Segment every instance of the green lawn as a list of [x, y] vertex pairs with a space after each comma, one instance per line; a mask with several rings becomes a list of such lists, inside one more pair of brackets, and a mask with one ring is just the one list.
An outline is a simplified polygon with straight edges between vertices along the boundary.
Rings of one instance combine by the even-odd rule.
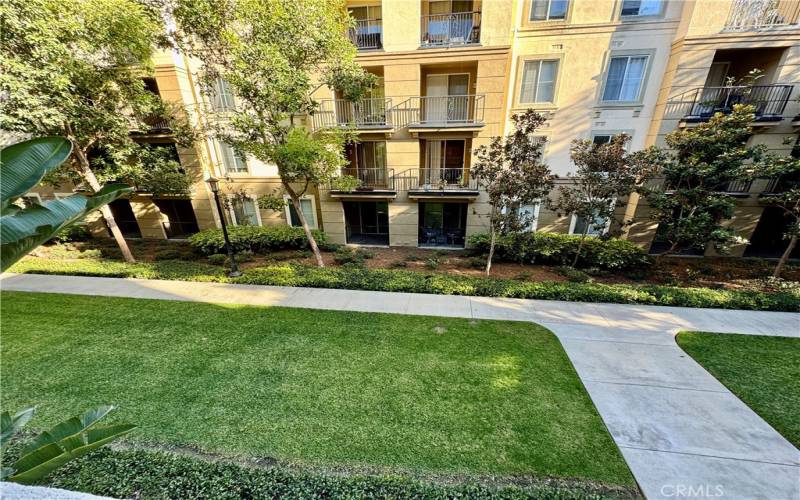
[[681, 332], [677, 337], [678, 344], [690, 355], [791, 442], [800, 448], [800, 338], [796, 338], [696, 332]]
[[432, 473], [561, 476], [627, 486], [633, 485], [632, 477], [555, 336], [534, 324], [313, 310], [213, 305], [181, 302], [2, 292], [2, 407], [14, 409], [35, 404], [41, 409], [35, 425], [49, 424], [99, 403], [119, 405], [118, 417], [140, 425], [130, 439], [151, 443], [195, 447], [211, 452], [252, 457], [273, 457], [284, 463]]

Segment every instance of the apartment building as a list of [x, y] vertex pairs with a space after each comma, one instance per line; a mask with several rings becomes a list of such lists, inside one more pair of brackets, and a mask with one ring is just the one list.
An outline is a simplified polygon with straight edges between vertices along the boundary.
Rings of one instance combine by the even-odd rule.
[[[752, 102], [758, 109], [752, 140], [787, 153], [798, 134], [800, 106], [800, 2], [779, 0], [362, 0], [347, 2], [355, 24], [348, 34], [358, 49], [358, 63], [378, 77], [379, 84], [364, 100], [348, 102], [326, 87], [317, 92], [321, 110], [305, 120], [309, 128], [354, 126], [360, 139], [344, 152], [350, 163], [341, 173], [359, 178], [361, 186], [349, 193], [318, 185], [304, 198], [302, 210], [313, 226], [324, 230], [332, 241], [349, 244], [463, 248], [470, 235], [488, 230], [487, 201], [470, 169], [475, 148], [511, 130], [511, 114], [531, 108], [549, 116], [539, 134], [545, 142], [545, 159], [562, 182], [570, 182], [570, 141], [585, 138], [601, 143], [622, 132], [631, 136], [631, 150], [662, 143], [665, 135], [679, 127], [691, 127], [739, 102]], [[223, 179], [223, 191], [240, 194], [225, 216], [234, 224], [298, 224], [292, 207], [279, 212], [258, 209], [256, 197], [281, 190], [276, 168], [249, 158], [238, 158], [227, 145], [210, 140], [190, 149], [175, 148], [175, 153], [194, 180], [192, 195], [185, 199], [157, 198], [140, 193], [111, 207], [129, 237], [178, 238], [220, 223], [203, 179], [211, 174]], [[780, 246], [780, 218], [762, 203], [763, 196], [780, 188], [781, 180], [762, 180], [724, 187], [738, 196], [739, 205], [732, 225], [754, 244], [736, 249], [736, 255], [773, 255]], [[157, 59], [152, 88], [166, 99], [185, 104], [196, 123], [202, 124], [204, 107], [235, 106], [235, 97], [222, 81], [213, 98], [203, 95], [193, 79], [197, 68], [181, 54], [163, 53]], [[612, 229], [605, 221], [588, 221], [533, 205], [520, 208], [536, 215], [530, 230], [579, 233], [589, 224], [593, 235]], [[647, 248], [658, 249], [657, 227], [649, 220], [647, 204], [635, 196], [618, 202], [619, 215], [635, 221], [622, 235]], [[765, 75], [747, 93], [731, 82], [758, 68]], [[156, 128], [137, 135], [137, 141], [170, 143], [169, 131]]]

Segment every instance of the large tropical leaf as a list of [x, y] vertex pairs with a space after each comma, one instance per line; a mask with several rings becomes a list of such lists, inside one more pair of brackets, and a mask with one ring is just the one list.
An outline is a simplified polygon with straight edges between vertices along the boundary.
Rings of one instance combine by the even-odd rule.
[[81, 219], [90, 212], [97, 208], [110, 202], [119, 197], [131, 192], [132, 188], [122, 184], [112, 184], [105, 187], [90, 197], [75, 195], [62, 199], [50, 201], [24, 209], [13, 214], [0, 217], [0, 270], [4, 271], [34, 248], [50, 239], [63, 228]]
[[0, 417], [0, 448], [6, 444], [8, 440], [30, 421], [33, 416], [35, 411], [35, 407], [29, 407], [19, 412], [12, 417], [8, 411], [1, 412]]
[[0, 214], [6, 215], [6, 210], [15, 200], [29, 191], [37, 185], [47, 173], [61, 165], [69, 156], [72, 150], [71, 142], [61, 137], [42, 137], [15, 144], [2, 149], [0, 153], [0, 175], [2, 179], [0, 186]]
[[13, 473], [5, 470], [5, 474], [12, 474], [7, 480], [24, 484], [36, 482], [70, 460], [84, 455], [133, 430], [137, 426], [125, 423], [102, 426], [96, 426], [97, 422], [108, 414], [114, 408], [110, 406], [102, 406], [87, 412], [80, 417], [73, 417], [43, 433], [25, 447], [19, 460], [12, 465]]

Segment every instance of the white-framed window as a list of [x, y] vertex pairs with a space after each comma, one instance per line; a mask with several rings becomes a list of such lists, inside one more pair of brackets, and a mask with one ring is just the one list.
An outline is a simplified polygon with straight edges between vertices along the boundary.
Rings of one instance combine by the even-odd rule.
[[630, 146], [633, 135], [633, 131], [597, 131], [591, 133], [591, 140], [594, 145], [602, 145], [610, 143], [613, 138], [622, 134], [626, 134], [629, 139], [625, 145], [624, 150], [629, 151]]
[[648, 16], [656, 16], [660, 14], [664, 1], [662, 0], [623, 0], [621, 9], [620, 16], [624, 18]]
[[519, 103], [553, 103], [555, 95], [555, 87], [559, 63], [557, 59], [553, 60], [531, 60], [525, 61], [523, 66], [519, 99]]
[[532, 204], [521, 205], [518, 209], [518, 216], [523, 217], [530, 217], [528, 225], [524, 230], [531, 232], [535, 232], [537, 228], [538, 222], [539, 213], [541, 202], [536, 202]]
[[213, 86], [212, 105], [214, 110], [223, 112], [228, 111], [235, 111], [235, 99], [230, 85], [220, 77], [216, 79]]
[[[300, 199], [300, 203], [303, 214], [310, 228], [314, 229], [318, 228], [316, 217], [315, 204], [314, 197], [310, 195], [306, 195]], [[287, 223], [294, 227], [300, 227], [302, 226], [296, 211], [289, 196], [285, 194], [284, 198], [286, 205], [285, 212]]]
[[220, 159], [225, 175], [232, 174], [244, 174], [248, 173], [247, 161], [233, 149], [230, 145], [223, 142], [218, 142], [218, 147]]
[[566, 19], [569, 4], [569, 0], [531, 0], [530, 21], [562, 20]]
[[236, 196], [231, 198], [229, 208], [232, 222], [236, 225], [243, 226], [261, 226], [261, 221], [260, 214], [256, 200], [250, 197]]
[[611, 220], [607, 218], [599, 216], [590, 218], [572, 214], [570, 223], [569, 234], [576, 235], [581, 235], [588, 224], [587, 236], [600, 236], [606, 233], [609, 228]]
[[649, 59], [649, 55], [621, 55], [611, 57], [606, 78], [602, 100], [608, 102], [635, 102], [640, 100], [644, 80]]

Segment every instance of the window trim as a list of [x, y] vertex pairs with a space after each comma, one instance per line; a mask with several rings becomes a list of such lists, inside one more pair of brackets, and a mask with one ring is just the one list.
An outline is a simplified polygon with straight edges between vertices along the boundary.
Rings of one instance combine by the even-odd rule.
[[[523, 23], [528, 26], [540, 26], [544, 24], [548, 25], [553, 24], [569, 24], [571, 19], [572, 9], [574, 0], [567, 0], [567, 8], [563, 19], [551, 19], [548, 17], [547, 19], [532, 19], [531, 17], [533, 13], [533, 4], [535, 0], [526, 0], [523, 15]], [[548, 0], [548, 16], [549, 16], [550, 8], [553, 0]]]
[[635, 129], [592, 129], [590, 133], [589, 139], [593, 144], [595, 136], [611, 136], [611, 137], [625, 133], [629, 138], [626, 148], [625, 148], [627, 152], [631, 152], [631, 149], [634, 137]]
[[[595, 234], [587, 233], [586, 237], [600, 237], [605, 235], [609, 232], [611, 222], [611, 218], [608, 218], [604, 227], [600, 234]], [[571, 235], [575, 235], [579, 236], [581, 234], [576, 234], [574, 231], [577, 221], [577, 214], [572, 212], [571, 216], [568, 234]]]
[[[643, 105], [649, 79], [656, 53], [656, 48], [639, 50], [637, 49], [612, 51], [608, 52], [605, 59], [598, 99], [599, 107], [622, 107], [639, 106]], [[645, 67], [642, 80], [636, 100], [628, 101], [604, 100], [604, 97], [612, 59], [622, 57], [646, 57]]]
[[[257, 199], [253, 196], [248, 194], [246, 198], [254, 203], [255, 211], [257, 222], [257, 226], [263, 226], [263, 224]], [[231, 202], [227, 210], [229, 214], [229, 218], [233, 226], [237, 226], [241, 225], [236, 219], [235, 212]]]
[[215, 140], [215, 151], [217, 155], [219, 171], [220, 175], [226, 177], [238, 177], [251, 175], [250, 167], [246, 157], [240, 158], [244, 164], [245, 168], [243, 172], [230, 171], [227, 164], [225, 162], [225, 156], [223, 153], [223, 147], [227, 147], [231, 149], [234, 156], [236, 153], [232, 146], [219, 140]]
[[[531, 205], [534, 207], [533, 212], [533, 219], [529, 228], [526, 228], [526, 232], [530, 232], [532, 233], [537, 231], [538, 227], [539, 216], [540, 210], [542, 204], [541, 200], [535, 200]], [[521, 205], [520, 208], [523, 206], [527, 205]]]
[[[564, 64], [564, 53], [557, 53], [555, 54], [545, 54], [525, 56], [519, 57], [517, 66], [514, 93], [514, 108], [516, 109], [532, 107], [536, 109], [553, 109], [558, 107], [558, 97], [561, 80], [560, 75], [561, 70]], [[524, 102], [521, 100], [522, 96], [522, 88], [525, 63], [534, 61], [556, 61], [557, 65], [554, 84], [553, 85], [553, 98], [552, 102]]]
[[618, 0], [618, 6], [616, 9], [616, 18], [621, 22], [651, 21], [663, 18], [665, 16], [667, 4], [669, 0], [659, 0], [659, 12], [655, 14], [639, 15], [629, 15], [623, 16], [622, 12], [624, 0]]
[[[307, 199], [311, 201], [312, 207], [313, 223], [309, 225], [311, 229], [319, 229], [318, 222], [316, 201], [314, 195], [306, 194], [299, 199], [303, 200]], [[286, 224], [292, 227], [291, 220], [290, 204], [291, 202], [290, 196], [284, 193], [283, 198], [285, 202], [284, 212], [285, 216]]]
[[[236, 98], [229, 84], [223, 80], [221, 76], [215, 79], [213, 86], [212, 93], [209, 97], [210, 99], [211, 109], [215, 112], [222, 113], [231, 112], [236, 110]], [[220, 98], [222, 94], [221, 90], [223, 86], [226, 86], [228, 91], [227, 95], [229, 95], [232, 102], [230, 105], [224, 104]]]

